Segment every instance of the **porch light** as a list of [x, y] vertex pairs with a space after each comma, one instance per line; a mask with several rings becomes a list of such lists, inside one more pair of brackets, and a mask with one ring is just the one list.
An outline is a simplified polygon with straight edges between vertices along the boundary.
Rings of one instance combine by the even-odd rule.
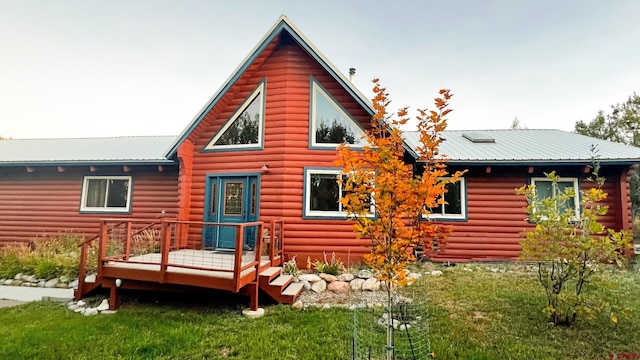
[[268, 164], [269, 163], [264, 163], [261, 168], [260, 171], [262, 173], [267, 173], [269, 171]]

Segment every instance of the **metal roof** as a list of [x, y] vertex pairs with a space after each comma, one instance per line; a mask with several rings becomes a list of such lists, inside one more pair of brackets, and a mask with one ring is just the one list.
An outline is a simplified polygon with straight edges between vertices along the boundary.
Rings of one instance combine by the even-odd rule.
[[139, 137], [84, 138], [46, 139], [14, 139], [0, 140], [0, 166], [5, 165], [60, 165], [103, 164], [107, 163], [122, 164], [170, 164], [175, 162], [164, 157], [166, 150], [175, 140], [176, 136], [141, 136]]
[[[526, 129], [516, 130], [464, 130], [444, 131], [442, 135], [445, 140], [440, 147], [440, 153], [447, 156], [452, 164], [473, 164], [478, 163], [512, 165], [516, 163], [589, 163], [591, 159], [590, 149], [592, 145], [597, 146], [599, 161], [605, 163], [635, 163], [640, 162], [640, 148], [589, 137], [574, 133], [558, 130]], [[419, 132], [405, 132], [406, 144], [410, 150], [414, 152], [419, 142]], [[470, 134], [493, 139], [496, 142], [474, 142], [468, 139]]]

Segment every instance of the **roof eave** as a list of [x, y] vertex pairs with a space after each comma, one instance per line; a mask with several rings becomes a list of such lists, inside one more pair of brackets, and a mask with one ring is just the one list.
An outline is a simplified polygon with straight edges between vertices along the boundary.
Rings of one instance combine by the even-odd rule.
[[0, 162], [0, 167], [9, 167], [32, 166], [105, 166], [103, 165], [112, 166], [147, 166], [170, 165], [177, 165], [177, 162], [173, 160], [94, 160], [72, 161], [28, 161], [6, 162]]

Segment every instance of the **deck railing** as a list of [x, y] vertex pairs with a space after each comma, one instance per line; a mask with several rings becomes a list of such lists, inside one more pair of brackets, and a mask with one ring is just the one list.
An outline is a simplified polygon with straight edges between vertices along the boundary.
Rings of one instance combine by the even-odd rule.
[[[85, 281], [90, 251], [96, 251], [98, 282], [105, 265], [124, 264], [142, 269], [156, 269], [158, 273], [158, 282], [165, 283], [167, 271], [171, 269], [188, 269], [197, 272], [216, 272], [219, 276], [233, 280], [230, 290], [237, 292], [244, 286], [257, 280], [258, 273], [262, 268], [281, 264], [283, 247], [283, 220], [275, 220], [266, 225], [261, 221], [237, 224], [188, 221], [180, 221], [176, 219], [161, 219], [153, 221], [138, 219], [101, 219], [99, 234], [80, 243], [81, 255], [79, 281], [77, 296], [82, 296], [92, 289]], [[94, 242], [99, 239], [97, 249]]]

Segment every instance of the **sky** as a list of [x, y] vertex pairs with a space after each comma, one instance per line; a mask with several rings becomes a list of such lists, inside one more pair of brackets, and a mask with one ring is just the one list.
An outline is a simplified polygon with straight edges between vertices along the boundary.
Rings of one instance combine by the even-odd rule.
[[430, 108], [439, 88], [449, 88], [454, 94], [448, 129], [460, 130], [507, 129], [515, 118], [528, 128], [573, 130], [576, 120], [591, 121], [600, 109], [606, 111], [614, 104], [623, 102], [634, 92], [640, 91], [640, 0], [570, 0], [562, 1], [540, 0], [433, 1], [427, 0], [386, 1], [282, 1], [115, 0], [109, 1], [76, 0], [0, 0], [0, 136], [16, 138], [50, 138], [155, 135], [179, 135], [283, 13], [287, 16], [336, 67], [346, 75], [350, 67], [356, 68], [355, 85], [370, 98], [371, 80], [378, 77], [391, 95], [392, 107]]

